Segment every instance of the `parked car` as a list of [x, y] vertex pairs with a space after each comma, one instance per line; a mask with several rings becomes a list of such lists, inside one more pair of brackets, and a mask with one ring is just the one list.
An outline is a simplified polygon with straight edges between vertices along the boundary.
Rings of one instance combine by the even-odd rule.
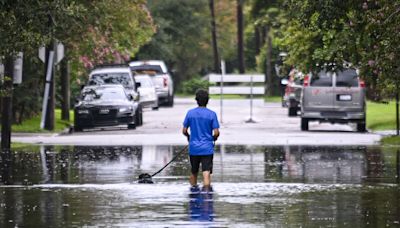
[[104, 126], [126, 125], [130, 129], [134, 129], [136, 126], [136, 111], [138, 108], [138, 103], [133, 101], [133, 96], [127, 93], [123, 86], [118, 84], [114, 85], [105, 85], [85, 86], [82, 90], [78, 102], [75, 106], [74, 111], [74, 131], [81, 131], [85, 128], [90, 128]]
[[89, 75], [89, 79], [86, 85], [95, 85], [114, 84], [118, 84], [123, 85], [128, 94], [132, 95], [133, 99], [132, 102], [136, 103], [138, 107], [135, 114], [136, 120], [136, 126], [141, 126], [143, 123], [143, 111], [141, 106], [139, 102], [140, 99], [135, 80], [131, 71], [128, 65], [120, 64], [108, 64], [102, 65], [97, 66], [91, 71]]
[[289, 77], [285, 88], [285, 92], [284, 97], [283, 99], [285, 103], [283, 106], [288, 108], [288, 116], [297, 116], [298, 111], [300, 111], [301, 107], [301, 96], [303, 85], [303, 73], [299, 72], [296, 70], [292, 70], [289, 75]]
[[365, 101], [365, 83], [360, 79], [356, 69], [350, 68], [345, 69], [332, 72], [323, 70], [316, 74], [310, 74], [305, 76], [304, 79], [301, 106], [301, 130], [306, 131], [309, 129], [309, 121], [315, 121], [335, 123], [357, 123], [357, 131], [362, 132], [366, 131], [366, 119], [365, 110], [366, 106]]
[[156, 89], [159, 104], [164, 104], [172, 107], [174, 103], [174, 94], [173, 81], [171, 76], [164, 62], [159, 60], [149, 60], [147, 61], [133, 61], [129, 63], [131, 69], [134, 74], [148, 74], [152, 79]]
[[140, 95], [140, 99], [139, 101], [143, 108], [144, 107], [150, 107], [154, 110], [157, 110], [159, 106], [158, 107], [158, 102], [156, 90], [152, 80], [150, 76], [146, 75], [135, 75], [134, 77], [137, 84], [140, 84], [139, 88], [138, 86], [138, 91]]

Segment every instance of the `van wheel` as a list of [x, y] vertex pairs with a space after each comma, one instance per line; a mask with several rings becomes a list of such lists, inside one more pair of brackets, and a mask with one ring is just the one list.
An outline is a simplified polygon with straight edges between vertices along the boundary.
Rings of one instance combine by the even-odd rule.
[[301, 130], [304, 131], [308, 131], [309, 129], [309, 120], [305, 118], [301, 118]]
[[366, 126], [365, 122], [361, 122], [363, 123], [357, 123], [357, 131], [360, 132], [366, 132]]
[[288, 110], [288, 116], [297, 116], [297, 108], [295, 107], [289, 107]]
[[133, 123], [129, 124], [128, 125], [128, 129], [135, 129], [136, 127], [137, 126]]

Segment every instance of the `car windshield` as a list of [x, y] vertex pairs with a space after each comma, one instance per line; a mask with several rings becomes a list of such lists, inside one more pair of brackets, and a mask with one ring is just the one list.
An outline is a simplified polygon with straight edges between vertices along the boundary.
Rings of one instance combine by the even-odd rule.
[[336, 72], [337, 77], [336, 80], [336, 86], [339, 87], [358, 87], [358, 76], [356, 70], [352, 69], [347, 69], [345, 70]]
[[124, 91], [120, 89], [109, 89], [99, 88], [97, 89], [91, 89], [83, 91], [82, 96], [82, 100], [85, 101], [92, 101], [96, 100], [100, 101], [115, 100], [127, 100], [126, 95]]
[[331, 87], [332, 85], [332, 73], [324, 70], [322, 71], [321, 71], [316, 75], [314, 75], [311, 77], [311, 81], [310, 85], [312, 86], [327, 87]]
[[89, 85], [93, 85], [112, 84], [121, 84], [125, 87], [133, 87], [133, 81], [128, 73], [102, 73], [100, 74], [93, 74], [88, 83]]
[[145, 74], [152, 75], [161, 74], [163, 73], [162, 68], [158, 65], [141, 65], [139, 66], [131, 66], [131, 69], [134, 73], [139, 74]]
[[140, 87], [145, 88], [149, 88], [153, 87], [153, 86], [152, 82], [150, 78], [142, 78], [136, 77], [138, 78], [135, 78], [137, 82], [141, 83], [140, 84]]

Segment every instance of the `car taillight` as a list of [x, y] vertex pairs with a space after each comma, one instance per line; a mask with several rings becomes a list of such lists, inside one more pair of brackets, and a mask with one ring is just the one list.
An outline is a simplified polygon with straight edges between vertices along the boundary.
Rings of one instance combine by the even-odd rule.
[[303, 82], [303, 86], [305, 87], [309, 86], [309, 75], [305, 75], [304, 78]]
[[361, 79], [359, 79], [359, 85], [361, 88], [365, 88], [365, 81]]
[[163, 83], [164, 87], [167, 87], [168, 85], [168, 80], [165, 76], [163, 79]]
[[286, 89], [286, 93], [289, 93], [294, 92], [294, 88], [289, 86], [287, 86]]

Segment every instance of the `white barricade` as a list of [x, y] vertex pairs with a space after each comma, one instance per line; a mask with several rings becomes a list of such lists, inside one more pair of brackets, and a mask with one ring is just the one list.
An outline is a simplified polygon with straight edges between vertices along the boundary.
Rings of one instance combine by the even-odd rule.
[[[250, 123], [255, 122], [253, 119], [253, 95], [264, 95], [265, 91], [264, 86], [254, 86], [253, 82], [254, 83], [265, 83], [265, 76], [262, 74], [225, 74], [225, 64], [223, 61], [221, 64], [222, 74], [208, 74], [209, 82], [214, 83], [218, 83], [220, 86], [209, 86], [209, 94], [217, 94], [221, 95], [221, 99], [220, 104], [221, 108], [220, 113], [220, 120], [221, 124], [223, 121], [222, 117], [223, 97], [224, 94], [250, 95], [250, 119], [246, 121]], [[224, 83], [238, 83], [237, 86], [228, 85], [230, 86], [224, 86]], [[242, 85], [247, 84], [249, 85]]]

